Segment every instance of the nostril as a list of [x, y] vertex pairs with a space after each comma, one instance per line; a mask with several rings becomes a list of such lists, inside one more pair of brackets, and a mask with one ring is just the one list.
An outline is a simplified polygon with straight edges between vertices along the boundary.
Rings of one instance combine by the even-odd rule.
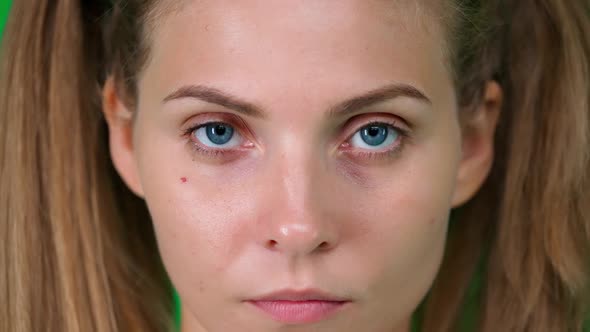
[[273, 240], [269, 240], [267, 244], [268, 248], [275, 248], [277, 245], [277, 241]]
[[[267, 248], [272, 249], [277, 249], [278, 246], [278, 242], [276, 240], [272, 240], [272, 239], [267, 241]], [[315, 248], [321, 250], [325, 250], [330, 248], [330, 244], [328, 242], [324, 241]]]

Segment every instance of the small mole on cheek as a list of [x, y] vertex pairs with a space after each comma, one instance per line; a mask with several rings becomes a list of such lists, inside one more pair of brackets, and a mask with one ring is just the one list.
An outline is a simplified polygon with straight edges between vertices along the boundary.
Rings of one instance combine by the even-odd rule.
[[180, 179], [182, 183], [186, 183], [187, 182], [187, 178], [185, 177], [181, 177]]

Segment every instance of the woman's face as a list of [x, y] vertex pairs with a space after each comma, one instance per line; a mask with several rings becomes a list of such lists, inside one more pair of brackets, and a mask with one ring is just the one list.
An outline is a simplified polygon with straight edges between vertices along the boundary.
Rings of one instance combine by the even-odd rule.
[[[162, 259], [183, 303], [183, 322], [185, 331], [407, 331], [411, 314], [431, 286], [441, 261], [450, 210], [455, 204], [461, 159], [461, 136], [451, 75], [445, 63], [443, 31], [434, 15], [413, 1], [215, 1], [192, 1], [159, 21], [152, 37], [151, 57], [139, 80], [138, 113], [132, 128], [133, 144], [126, 156], [115, 148], [115, 161], [129, 186], [145, 199], [154, 222]], [[326, 292], [335, 298], [314, 294], [301, 298], [278, 295], [267, 301], [255, 301], [276, 291]]]

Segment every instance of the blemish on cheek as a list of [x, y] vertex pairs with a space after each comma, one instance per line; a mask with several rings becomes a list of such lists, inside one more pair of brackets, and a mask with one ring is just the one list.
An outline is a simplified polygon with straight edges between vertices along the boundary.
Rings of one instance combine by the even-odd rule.
[[180, 179], [182, 183], [186, 183], [187, 182], [187, 178], [185, 177], [181, 177]]

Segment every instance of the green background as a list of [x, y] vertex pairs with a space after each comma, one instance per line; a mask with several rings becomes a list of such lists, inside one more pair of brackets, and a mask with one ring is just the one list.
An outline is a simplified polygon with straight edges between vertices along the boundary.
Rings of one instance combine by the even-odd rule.
[[5, 23], [12, 0], [0, 0], [0, 36], [2, 35], [4, 28]]

